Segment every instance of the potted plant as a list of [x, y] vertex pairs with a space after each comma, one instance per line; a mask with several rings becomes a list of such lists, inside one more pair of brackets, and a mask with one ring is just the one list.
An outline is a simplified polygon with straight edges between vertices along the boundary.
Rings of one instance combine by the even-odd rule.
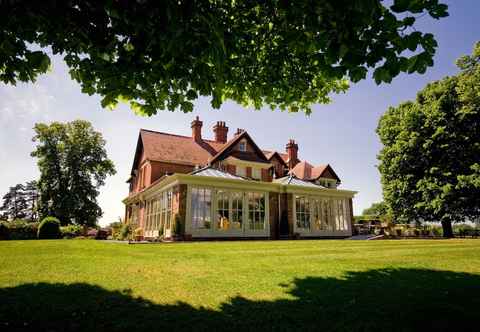
[[144, 237], [143, 228], [139, 227], [134, 230], [134, 237], [135, 241], [142, 241]]

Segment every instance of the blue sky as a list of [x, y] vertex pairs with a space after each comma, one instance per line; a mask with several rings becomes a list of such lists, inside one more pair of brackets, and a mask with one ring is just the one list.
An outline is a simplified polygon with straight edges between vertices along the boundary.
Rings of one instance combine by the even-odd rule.
[[344, 94], [333, 96], [333, 102], [328, 105], [314, 105], [312, 115], [293, 114], [265, 109], [258, 111], [244, 108], [232, 102], [225, 103], [220, 110], [213, 110], [208, 99], [202, 98], [195, 103], [194, 112], [189, 114], [165, 111], [149, 118], [136, 116], [124, 105], [113, 111], [103, 110], [97, 96], [88, 96], [81, 93], [78, 84], [71, 80], [61, 58], [54, 58], [52, 72], [39, 78], [35, 84], [19, 84], [15, 87], [0, 85], [0, 195], [4, 194], [10, 186], [37, 178], [39, 174], [35, 160], [29, 156], [34, 147], [32, 140], [33, 127], [36, 122], [67, 121], [82, 119], [90, 121], [96, 129], [102, 133], [107, 142], [107, 152], [117, 167], [117, 174], [109, 178], [101, 191], [99, 201], [104, 212], [101, 224], [108, 224], [124, 214], [122, 201], [128, 192], [127, 180], [133, 159], [139, 129], [143, 128], [187, 135], [191, 135], [190, 122], [197, 114], [204, 122], [203, 137], [213, 137], [212, 127], [217, 120], [225, 121], [230, 129], [230, 135], [238, 128], [245, 128], [261, 148], [283, 151], [289, 138], [295, 139], [299, 146], [299, 157], [314, 164], [330, 163], [342, 180], [342, 188], [359, 191], [353, 202], [356, 215], [372, 203], [382, 199], [381, 188], [376, 156], [381, 148], [375, 129], [379, 118], [389, 106], [395, 106], [403, 101], [415, 98], [417, 92], [429, 82], [457, 72], [454, 62], [459, 56], [470, 53], [475, 42], [480, 39], [480, 0], [448, 1], [450, 16], [438, 21], [423, 17], [417, 26], [420, 31], [431, 32], [435, 35], [439, 45], [434, 64], [424, 75], [400, 75], [390, 84], [377, 86], [371, 78], [354, 85]]

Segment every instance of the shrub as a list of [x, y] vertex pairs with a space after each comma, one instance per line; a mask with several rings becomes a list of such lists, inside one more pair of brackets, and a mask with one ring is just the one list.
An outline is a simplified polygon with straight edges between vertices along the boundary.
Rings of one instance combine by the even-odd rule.
[[114, 222], [110, 224], [109, 227], [111, 230], [111, 235], [113, 239], [118, 239], [120, 235], [120, 232], [123, 226], [123, 223], [121, 222]]
[[4, 222], [0, 222], [0, 240], [8, 240], [9, 238], [9, 228], [6, 226]]
[[126, 224], [123, 224], [119, 231], [117, 239], [120, 240], [126, 240], [130, 238], [131, 234], [131, 229], [130, 225]]
[[3, 224], [8, 230], [8, 238], [12, 240], [19, 240], [36, 239], [37, 235], [38, 227], [39, 223], [31, 222], [24, 220], [17, 219], [12, 221], [4, 222]]
[[442, 236], [443, 234], [442, 228], [441, 227], [433, 226], [431, 229], [432, 234], [437, 237]]
[[109, 232], [107, 230], [103, 229], [99, 229], [96, 234], [95, 239], [100, 240], [106, 240], [109, 235]]
[[96, 228], [91, 228], [87, 230], [86, 236], [89, 238], [96, 238], [98, 231]]
[[60, 223], [58, 219], [54, 217], [45, 217], [41, 222], [38, 228], [38, 238], [41, 239], [56, 239], [61, 237], [60, 227]]
[[83, 229], [84, 228], [80, 225], [67, 225], [69, 226], [64, 226], [60, 227], [61, 236], [64, 238], [74, 238], [82, 235]]
[[459, 224], [453, 225], [453, 229], [454, 233], [458, 235], [463, 237], [471, 234], [474, 229], [475, 228], [470, 225], [466, 224], [462, 223], [463, 224]]

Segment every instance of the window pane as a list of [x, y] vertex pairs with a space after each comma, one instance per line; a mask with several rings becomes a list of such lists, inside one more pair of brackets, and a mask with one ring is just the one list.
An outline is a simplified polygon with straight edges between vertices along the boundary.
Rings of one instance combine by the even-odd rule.
[[300, 196], [296, 196], [295, 198], [296, 218], [296, 224], [297, 228], [306, 229], [310, 229], [310, 208], [309, 201], [307, 197]]
[[207, 189], [199, 188], [192, 188], [191, 196], [192, 216], [192, 227], [195, 229], [211, 229], [211, 190]]
[[248, 215], [249, 229], [254, 230], [261, 230], [265, 228], [265, 195], [261, 193], [248, 193]]
[[231, 215], [232, 227], [234, 229], [242, 229], [243, 207], [243, 193], [232, 193], [232, 217]]
[[225, 191], [218, 190], [217, 193], [217, 229], [222, 230], [227, 230], [231, 228], [231, 223], [229, 211], [229, 193]]

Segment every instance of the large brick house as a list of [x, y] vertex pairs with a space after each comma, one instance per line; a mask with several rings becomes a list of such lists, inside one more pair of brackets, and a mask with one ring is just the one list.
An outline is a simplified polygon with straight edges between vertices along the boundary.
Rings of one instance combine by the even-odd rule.
[[140, 130], [129, 183], [129, 196], [123, 200], [126, 207], [126, 222], [131, 224], [133, 228], [141, 228], [146, 239], [172, 238], [195, 239], [218, 238], [267, 238], [271, 239], [313, 237], [337, 238], [350, 236], [352, 232], [352, 201], [355, 191], [337, 189], [341, 181], [330, 165], [314, 166], [298, 157], [298, 146], [294, 140], [289, 140], [284, 152], [262, 150], [245, 130], [238, 129], [229, 140], [226, 122], [217, 122], [213, 129], [214, 139], [205, 139], [202, 134], [202, 122], [198, 117], [191, 123], [192, 137], [146, 130]]

